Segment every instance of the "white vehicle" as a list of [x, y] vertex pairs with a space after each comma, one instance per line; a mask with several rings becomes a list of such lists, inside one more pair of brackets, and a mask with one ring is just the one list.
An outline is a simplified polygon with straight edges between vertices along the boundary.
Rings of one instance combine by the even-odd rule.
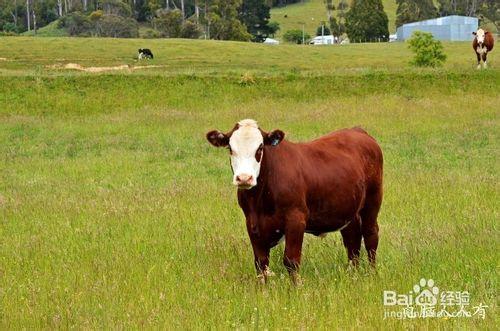
[[266, 38], [263, 43], [266, 44], [274, 45], [278, 45], [279, 43], [279, 41], [275, 39], [270, 38]]
[[310, 44], [317, 45], [330, 45], [334, 44], [337, 40], [337, 38], [332, 35], [325, 35], [323, 36], [317, 36], [313, 38], [310, 42]]
[[397, 34], [390, 34], [389, 37], [389, 42], [393, 42], [397, 41]]

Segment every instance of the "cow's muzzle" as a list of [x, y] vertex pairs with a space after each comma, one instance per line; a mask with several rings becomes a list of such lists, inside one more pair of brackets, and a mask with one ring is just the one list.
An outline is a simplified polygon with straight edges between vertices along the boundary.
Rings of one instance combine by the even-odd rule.
[[256, 185], [255, 184], [254, 177], [251, 175], [244, 174], [240, 174], [235, 176], [235, 181], [234, 183], [241, 189], [249, 189]]

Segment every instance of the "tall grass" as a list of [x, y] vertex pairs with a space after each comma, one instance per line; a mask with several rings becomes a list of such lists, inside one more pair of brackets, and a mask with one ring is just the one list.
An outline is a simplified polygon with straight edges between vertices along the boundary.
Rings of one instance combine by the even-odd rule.
[[[366, 61], [349, 71], [321, 69], [307, 73], [290, 70], [301, 60], [294, 56], [273, 75], [254, 70], [254, 83], [242, 84], [240, 74], [261, 60], [265, 67], [273, 62], [265, 58], [244, 58], [246, 52], [260, 52], [260, 46], [214, 43], [221, 47], [215, 75], [187, 73], [179, 62], [173, 65], [180, 74], [155, 70], [147, 74], [80, 74], [32, 69], [53, 59], [36, 57], [37, 49], [23, 56], [18, 49], [6, 50], [17, 62], [0, 63], [9, 74], [0, 77], [0, 309], [0, 328], [165, 328], [190, 329], [222, 328], [419, 329], [495, 328], [498, 323], [498, 166], [499, 70], [480, 71], [450, 68], [435, 70], [380, 69], [377, 65], [384, 50], [365, 47]], [[364, 262], [357, 272], [346, 269], [347, 259], [338, 232], [321, 239], [307, 236], [303, 247], [303, 288], [292, 287], [281, 264], [283, 245], [272, 250], [271, 267], [277, 274], [265, 288], [257, 285], [251, 249], [230, 177], [227, 151], [211, 148], [203, 136], [210, 128], [229, 129], [238, 119], [254, 117], [264, 129], [282, 128], [290, 141], [308, 140], [339, 128], [361, 125], [381, 143], [385, 158], [385, 196], [380, 216], [381, 236], [377, 274], [371, 273]], [[384, 318], [382, 291], [392, 289], [406, 294], [421, 277], [434, 279], [441, 290], [470, 291], [472, 305], [487, 304], [486, 318], [396, 320]], [[67, 62], [90, 62], [95, 50], [83, 46], [96, 41], [64, 39], [53, 43], [66, 46]], [[108, 46], [111, 55], [95, 61], [116, 63], [114, 56], [138, 41], [111, 41]], [[284, 57], [301, 47], [262, 51]], [[173, 54], [182, 52], [183, 42], [173, 42], [164, 47]], [[206, 63], [216, 62], [208, 55], [217, 48], [207, 42]], [[234, 71], [224, 70], [223, 58], [235, 63]], [[391, 66], [404, 61], [396, 57], [383, 59]], [[201, 67], [202, 53], [189, 63]], [[49, 49], [52, 42], [36, 44]]]

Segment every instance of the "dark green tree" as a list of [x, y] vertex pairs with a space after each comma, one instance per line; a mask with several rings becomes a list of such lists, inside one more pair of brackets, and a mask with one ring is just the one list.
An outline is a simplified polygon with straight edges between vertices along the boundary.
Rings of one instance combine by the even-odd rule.
[[387, 41], [389, 36], [388, 23], [388, 19], [383, 7], [381, 0], [353, 0], [350, 10], [346, 13], [346, 31], [351, 42], [378, 41], [378, 40]]
[[247, 27], [247, 31], [253, 36], [251, 40], [258, 42], [263, 42], [272, 32], [269, 26], [270, 12], [270, 7], [266, 4], [264, 0], [243, 0], [242, 4], [238, 11], [238, 17], [241, 22]]

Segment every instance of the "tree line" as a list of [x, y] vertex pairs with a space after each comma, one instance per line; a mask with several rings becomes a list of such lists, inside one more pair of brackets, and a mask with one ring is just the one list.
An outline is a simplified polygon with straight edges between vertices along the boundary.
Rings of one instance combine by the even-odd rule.
[[484, 22], [492, 23], [499, 32], [500, 30], [500, 0], [437, 0], [437, 7], [434, 0], [396, 0], [398, 5], [396, 15], [397, 13], [396, 26], [398, 27], [406, 23], [414, 22], [439, 17], [453, 15], [472, 16], [477, 17]]
[[[304, 1], [306, 0], [0, 0], [0, 34], [14, 34], [29, 31], [35, 31], [57, 20], [57, 27], [65, 29], [70, 35], [78, 36], [139, 37], [139, 25], [149, 26], [142, 35], [146, 37], [195, 38], [203, 37], [210, 39], [252, 41], [262, 41], [269, 36], [273, 36], [279, 29], [279, 24], [270, 20], [270, 8]], [[388, 20], [381, 0], [324, 0], [327, 19], [318, 29], [317, 34], [332, 34], [337, 37], [348, 36], [350, 40], [355, 42], [370, 41], [385, 41], [389, 39]], [[485, 21], [492, 22], [499, 30], [500, 0], [437, 0], [437, 5], [435, 0], [397, 0], [397, 13], [396, 26], [411, 22], [443, 16], [452, 15], [476, 16]], [[284, 32], [284, 36], [297, 43], [303, 42], [305, 36], [301, 30]]]
[[0, 31], [15, 33], [21, 33], [27, 31], [35, 31], [57, 20], [59, 27], [65, 27], [70, 35], [99, 36], [137, 37], [139, 24], [144, 23], [152, 27], [149, 32], [151, 37], [175, 37], [198, 38], [202, 33], [211, 39], [250, 40], [260, 41], [276, 32], [278, 24], [270, 22], [270, 7], [300, 1], [270, 0], [0, 0]]

